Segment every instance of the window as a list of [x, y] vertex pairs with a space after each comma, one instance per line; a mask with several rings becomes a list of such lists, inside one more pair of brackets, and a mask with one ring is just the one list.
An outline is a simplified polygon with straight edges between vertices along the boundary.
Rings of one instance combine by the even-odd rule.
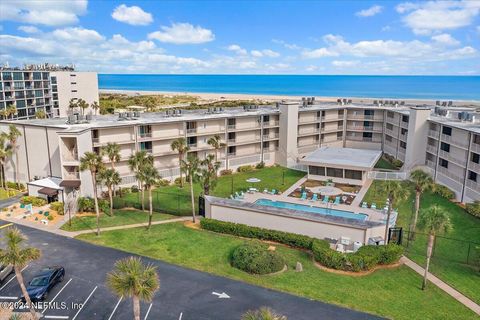
[[400, 141], [400, 147], [404, 149], [406, 149], [406, 143], [404, 141]]
[[76, 90], [71, 90], [72, 93], [76, 93], [78, 91]]
[[354, 170], [349, 170], [345, 169], [345, 178], [350, 179], [358, 180], [362, 180], [362, 171]]
[[235, 141], [236, 136], [235, 132], [229, 132], [228, 135], [228, 140], [231, 141]]
[[43, 72], [42, 75], [42, 79], [44, 80], [48, 80], [49, 76], [49, 73], [47, 72]]
[[21, 72], [14, 72], [13, 75], [13, 80], [23, 80], [23, 73]]
[[344, 111], [345, 110], [341, 109], [339, 110], [338, 111], [338, 116], [343, 116], [344, 115]]
[[403, 115], [402, 118], [402, 122], [408, 123], [409, 121], [409, 116], [405, 115]]
[[236, 119], [234, 118], [229, 118], [228, 121], [228, 126], [232, 126], [234, 127], [236, 123]]
[[324, 117], [325, 117], [325, 111], [321, 111], [321, 116]]
[[197, 142], [197, 137], [188, 137], [187, 140], [187, 144], [190, 146], [196, 146]]
[[151, 141], [147, 141], [145, 142], [140, 142], [140, 150], [150, 152], [152, 152], [152, 143]]
[[442, 142], [440, 148], [442, 150], [446, 152], [450, 152], [450, 144]]
[[472, 153], [471, 156], [471, 161], [478, 164], [480, 163], [480, 155], [476, 153]]
[[448, 168], [448, 161], [444, 159], [440, 158], [439, 159], [439, 164], [441, 167]]
[[408, 129], [402, 128], [401, 129], [401, 133], [402, 135], [406, 135], [408, 133]]
[[264, 143], [263, 141], [263, 148], [265, 149], [269, 149], [269, 141], [265, 141]]
[[263, 122], [266, 123], [270, 122], [270, 116], [268, 115], [264, 115], [263, 118]]
[[386, 141], [391, 142], [392, 142], [392, 137], [388, 135], [385, 136]]
[[373, 123], [369, 121], [365, 121], [364, 120], [363, 125], [367, 130], [369, 129], [372, 129], [373, 127]]
[[394, 112], [390, 111], [387, 111], [387, 117], [393, 119], [394, 117]]
[[56, 76], [52, 76], [51, 79], [51, 83], [53, 84], [57, 84], [57, 80]]
[[387, 129], [391, 131], [393, 131], [393, 125], [391, 123], [387, 123], [386, 126]]
[[442, 134], [449, 136], [451, 136], [452, 132], [452, 128], [450, 127], [445, 126], [443, 127], [442, 128]]
[[478, 144], [480, 144], [480, 135], [474, 135], [473, 139], [473, 143]]
[[76, 85], [78, 83], [74, 82], [71, 82], [71, 85]]
[[343, 178], [343, 169], [335, 168], [328, 168], [327, 166], [327, 176], [341, 178]]
[[229, 146], [228, 149], [228, 155], [235, 155], [236, 153], [236, 147], [234, 146]]
[[478, 181], [477, 179], [478, 175], [477, 173], [469, 170], [468, 175], [468, 179], [476, 182]]
[[39, 72], [34, 72], [33, 75], [33, 79], [36, 80], [41, 80], [41, 73]]
[[343, 132], [339, 131], [338, 133], [337, 131], [337, 140], [338, 140], [343, 138]]
[[437, 131], [437, 124], [433, 123], [430, 123], [429, 128], [429, 129], [433, 131]]
[[363, 132], [363, 137], [366, 138], [370, 138], [370, 140], [373, 136], [373, 133], [371, 132]]
[[373, 116], [374, 114], [374, 110], [364, 110], [364, 115], [367, 116]]
[[325, 167], [311, 166], [309, 166], [309, 174], [323, 176], [325, 176]]

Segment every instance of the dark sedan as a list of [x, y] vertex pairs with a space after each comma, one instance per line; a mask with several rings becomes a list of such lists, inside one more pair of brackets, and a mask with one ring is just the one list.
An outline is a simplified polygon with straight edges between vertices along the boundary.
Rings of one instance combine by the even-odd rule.
[[[63, 281], [65, 273], [65, 268], [58, 266], [49, 267], [42, 269], [40, 273], [35, 276], [28, 284], [27, 289], [28, 294], [33, 302], [38, 301], [42, 301], [46, 299], [50, 290], [58, 283]], [[24, 300], [23, 296], [21, 300]]]

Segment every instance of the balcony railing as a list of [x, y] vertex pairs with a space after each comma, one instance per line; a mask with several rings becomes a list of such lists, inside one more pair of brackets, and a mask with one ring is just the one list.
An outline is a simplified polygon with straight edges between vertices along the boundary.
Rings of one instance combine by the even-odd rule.
[[227, 142], [230, 143], [235, 143], [236, 141], [236, 139], [234, 138], [232, 139], [228, 139]]
[[462, 183], [464, 178], [456, 175], [456, 174], [453, 173], [448, 169], [441, 166], [438, 166], [438, 172], [439, 172], [444, 175], [457, 182]]
[[299, 118], [299, 119], [298, 123], [302, 123], [301, 124], [305, 123], [316, 122], [320, 120], [320, 117], [316, 117], [312, 118]]
[[187, 129], [187, 134], [193, 134], [197, 132], [197, 128], [189, 128], [191, 129]]
[[63, 160], [68, 161], [78, 161], [78, 153], [75, 149], [74, 151], [65, 151], [65, 153], [63, 155]]
[[276, 121], [264, 122], [263, 125], [265, 127], [279, 126], [279, 122], [278, 120], [274, 120]]
[[468, 148], [468, 142], [466, 141], [462, 141], [451, 138], [453, 137], [448, 135], [443, 134], [441, 135], [441, 139], [443, 142], [447, 142], [454, 145], [460, 146], [464, 148]]
[[197, 143], [189, 143], [188, 146], [190, 148], [196, 148], [197, 147]]
[[427, 151], [431, 153], [436, 155], [437, 153], [437, 146], [429, 145], [427, 145]]
[[150, 138], [152, 137], [152, 133], [150, 132], [146, 133], [139, 133], [139, 137], [142, 139], [146, 138]]
[[67, 172], [65, 173], [64, 174], [64, 179], [69, 180], [76, 180], [80, 179], [79, 172]]
[[477, 190], [477, 193], [479, 189], [480, 191], [480, 185], [479, 183], [469, 179], [467, 179], [466, 184], [468, 188], [475, 190]]
[[480, 164], [476, 163], [472, 161], [470, 161], [469, 164], [469, 169], [477, 172], [480, 172]]
[[426, 163], [427, 166], [433, 169], [435, 169], [435, 162], [427, 160]]
[[471, 146], [471, 151], [476, 153], [480, 153], [480, 144], [474, 143], [472, 143]]
[[99, 138], [92, 138], [93, 143], [99, 143], [100, 142]]

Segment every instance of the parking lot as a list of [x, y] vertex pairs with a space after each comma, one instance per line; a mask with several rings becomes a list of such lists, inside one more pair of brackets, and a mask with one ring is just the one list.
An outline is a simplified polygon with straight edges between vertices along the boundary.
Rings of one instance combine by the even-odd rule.
[[[157, 266], [160, 280], [160, 289], [151, 303], [141, 303], [141, 319], [153, 319], [157, 320], [170, 319], [196, 320], [217, 319], [239, 319], [244, 312], [264, 306], [269, 306], [292, 319], [374, 319], [374, 316], [340, 307], [250, 285], [240, 282], [176, 266], [147, 258], [142, 258], [146, 262], [152, 263]], [[73, 239], [26, 227], [19, 227], [29, 238], [29, 243], [42, 251], [42, 257], [25, 267], [22, 274], [26, 283], [45, 266], [62, 265], [66, 271], [64, 280], [51, 290], [46, 300], [51, 307], [36, 310], [43, 314], [43, 319], [95, 320], [132, 319], [133, 315], [131, 299], [118, 297], [110, 292], [105, 283], [107, 273], [113, 269], [115, 261], [128, 256], [125, 252], [93, 245]], [[12, 273], [0, 286], [0, 302], [14, 302], [19, 300], [21, 293], [16, 277]]]

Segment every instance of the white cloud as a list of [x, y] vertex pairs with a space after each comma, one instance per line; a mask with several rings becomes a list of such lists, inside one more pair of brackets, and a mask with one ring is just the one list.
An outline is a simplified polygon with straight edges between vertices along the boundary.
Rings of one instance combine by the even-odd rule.
[[113, 19], [122, 22], [132, 25], [138, 25], [143, 26], [148, 25], [153, 22], [153, 18], [151, 14], [145, 11], [141, 8], [137, 6], [131, 6], [129, 7], [124, 4], [122, 4], [115, 8], [111, 15]]
[[18, 30], [22, 31], [26, 33], [37, 33], [41, 31], [36, 27], [34, 26], [20, 26], [19, 25]]
[[387, 25], [381, 28], [382, 33], [383, 32], [386, 32], [391, 30], [391, 27], [388, 25]]
[[437, 35], [431, 37], [432, 40], [440, 44], [448, 45], [449, 46], [455, 46], [460, 44], [460, 42], [454, 38], [449, 34], [443, 33], [445, 34], [441, 34]]
[[161, 42], [171, 43], [176, 44], [198, 44], [213, 41], [215, 37], [212, 31], [208, 29], [203, 28], [200, 26], [194, 26], [188, 23], [173, 23], [170, 27], [166, 26], [162, 26], [159, 28], [163, 31], [158, 31], [148, 34], [148, 39], [155, 39]]
[[326, 48], [318, 48], [320, 49], [311, 50], [307, 50], [302, 53], [302, 56], [306, 58], [318, 58], [329, 57], [338, 56], [338, 53], [331, 51]]
[[355, 13], [356, 16], [363, 17], [370, 17], [378, 14], [382, 12], [383, 8], [382, 6], [377, 5], [373, 5], [373, 6], [367, 9], [362, 10]]
[[232, 44], [227, 47], [227, 50], [232, 51], [240, 55], [245, 55], [247, 54], [247, 50], [243, 48], [236, 44]]
[[75, 24], [78, 22], [78, 16], [86, 13], [88, 1], [86, 0], [68, 0], [64, 1], [60, 0], [44, 0], [40, 1], [18, 0], [2, 0], [0, 3], [0, 20], [14, 21], [16, 22], [32, 24], [40, 24], [50, 26], [55, 26]]
[[98, 43], [106, 39], [95, 30], [87, 29], [76, 27], [71, 27], [73, 28], [57, 29], [52, 32], [53, 37], [59, 40], [64, 41], [74, 42], [81, 43]]
[[404, 3], [397, 5], [396, 10], [401, 14], [406, 14], [402, 18], [405, 25], [410, 28], [415, 34], [424, 35], [428, 35], [433, 32], [445, 30], [452, 30], [464, 27], [470, 25], [474, 19], [480, 12], [480, 1], [470, 1], [464, 0], [462, 1], [431, 1], [420, 3]]
[[280, 56], [281, 55], [277, 52], [269, 49], [266, 49], [262, 50], [251, 50], [251, 55], [255, 57], [266, 57], [275, 58]]
[[288, 43], [283, 40], [276, 39], [272, 39], [272, 42], [283, 46], [288, 49], [294, 50], [298, 50], [302, 49], [301, 47], [295, 44]]
[[352, 67], [358, 65], [360, 62], [357, 60], [334, 60], [333, 62], [332, 60], [332, 65], [336, 67], [343, 68], [348, 67]]

